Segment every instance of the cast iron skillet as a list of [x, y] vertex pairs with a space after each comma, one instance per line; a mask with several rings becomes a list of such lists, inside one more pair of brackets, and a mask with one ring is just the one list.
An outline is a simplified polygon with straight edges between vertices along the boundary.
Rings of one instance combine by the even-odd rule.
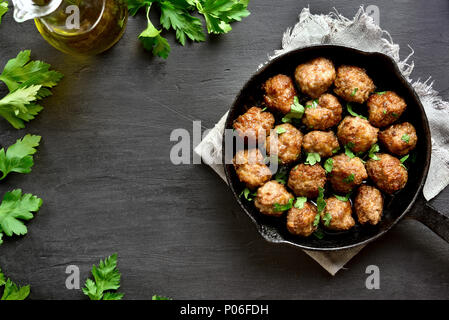
[[[313, 58], [323, 56], [332, 60], [336, 66], [343, 64], [356, 65], [364, 68], [377, 86], [379, 91], [390, 90], [394, 91], [404, 98], [408, 106], [406, 112], [401, 116], [400, 121], [408, 121], [415, 126], [418, 137], [418, 143], [416, 149], [416, 162], [409, 165], [409, 179], [405, 188], [392, 197], [386, 198], [382, 221], [376, 226], [361, 226], [357, 225], [349, 231], [341, 233], [333, 233], [325, 232], [325, 236], [322, 240], [312, 236], [305, 238], [294, 236], [287, 231], [285, 217], [279, 218], [270, 217], [260, 214], [253, 204], [239, 198], [240, 193], [245, 187], [238, 179], [232, 164], [232, 159], [226, 158], [225, 143], [223, 141], [223, 162], [228, 183], [238, 203], [255, 224], [260, 234], [268, 241], [274, 243], [284, 243], [308, 250], [341, 250], [368, 243], [378, 238], [384, 234], [404, 217], [412, 218], [418, 220], [430, 228], [449, 243], [449, 219], [426, 204], [422, 191], [427, 175], [430, 163], [431, 151], [431, 139], [428, 121], [422, 105], [414, 90], [403, 77], [395, 63], [390, 57], [380, 53], [369, 53], [346, 47], [340, 46], [323, 45], [304, 48], [289, 52], [273, 60], [255, 74], [246, 84], [238, 95], [229, 113], [226, 123], [225, 128], [232, 129], [232, 122], [249, 108], [260, 103], [262, 95], [261, 85], [269, 78], [280, 73], [288, 75], [292, 77], [296, 66]], [[230, 154], [235, 154], [235, 150]]]

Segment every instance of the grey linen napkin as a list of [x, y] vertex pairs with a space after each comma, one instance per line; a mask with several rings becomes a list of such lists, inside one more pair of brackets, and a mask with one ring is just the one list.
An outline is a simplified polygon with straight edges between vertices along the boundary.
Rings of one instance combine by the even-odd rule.
[[[321, 44], [331, 44], [349, 46], [368, 52], [381, 52], [390, 56], [396, 61], [403, 75], [412, 85], [419, 96], [427, 114], [430, 124], [432, 136], [432, 157], [429, 174], [424, 189], [424, 195], [427, 200], [432, 199], [449, 184], [449, 125], [447, 121], [449, 114], [449, 102], [443, 100], [433, 88], [433, 82], [430, 82], [430, 78], [423, 82], [419, 80], [413, 81], [410, 77], [415, 65], [410, 59], [413, 54], [413, 49], [409, 56], [402, 60], [399, 56], [399, 45], [395, 44], [387, 31], [381, 29], [361, 7], [353, 19], [348, 19], [336, 12], [332, 12], [327, 15], [319, 15], [311, 14], [309, 8], [304, 8], [299, 15], [299, 22], [291, 28], [287, 29], [283, 36], [282, 43], [282, 49], [275, 51], [273, 55], [269, 57], [268, 61], [282, 54], [298, 48]], [[227, 112], [209, 133], [195, 149], [195, 153], [201, 156], [204, 163], [209, 165], [225, 182], [226, 180], [222, 164], [222, 136]], [[336, 273], [365, 246], [359, 246], [354, 248], [335, 252], [320, 252], [304, 250], [304, 252], [315, 260], [332, 275]]]

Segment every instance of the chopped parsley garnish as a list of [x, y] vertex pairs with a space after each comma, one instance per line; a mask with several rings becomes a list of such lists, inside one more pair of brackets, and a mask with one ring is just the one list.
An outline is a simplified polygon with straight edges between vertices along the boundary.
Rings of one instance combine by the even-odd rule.
[[320, 157], [319, 153], [308, 153], [307, 156], [305, 163], [305, 164], [310, 165], [315, 165], [315, 164], [320, 162], [321, 161], [321, 157]]
[[349, 193], [345, 196], [342, 196], [334, 194], [334, 195], [338, 200], [346, 202], [349, 200], [351, 193]]
[[320, 100], [317, 99], [313, 100], [311, 105], [306, 105], [307, 108], [316, 108], [318, 106], [319, 102], [319, 101]]
[[289, 199], [288, 203], [284, 205], [281, 205], [277, 203], [274, 204], [274, 210], [277, 212], [281, 212], [286, 211], [292, 208], [294, 199], [292, 198], [290, 199]]
[[245, 188], [241, 193], [239, 196], [241, 199], [242, 195], [246, 200], [251, 201], [253, 200], [253, 197], [257, 195], [257, 192], [251, 192], [251, 190], [247, 188]]
[[383, 114], [387, 114], [387, 110], [385, 108], [383, 111]]
[[282, 127], [278, 127], [276, 130], [276, 133], [279, 135], [286, 132], [288, 131], [286, 129]]
[[332, 172], [333, 166], [333, 160], [334, 159], [330, 158], [326, 160], [324, 164], [324, 168], [326, 171], [328, 173]]
[[320, 215], [319, 213], [317, 214], [316, 215], [313, 222], [313, 226], [318, 226], [320, 221]]
[[262, 112], [266, 111], [267, 109], [267, 107], [264, 107], [262, 110]]
[[296, 198], [296, 200], [294, 204], [294, 207], [298, 209], [302, 209], [303, 208], [305, 203], [307, 202], [307, 198], [305, 197], [300, 197]]
[[387, 91], [382, 91], [380, 92], [376, 92], [376, 94], [381, 95], [385, 94], [386, 92]]
[[347, 177], [343, 179], [343, 182], [348, 183], [350, 183], [354, 181], [355, 176], [352, 172], [351, 174], [347, 176]]
[[380, 148], [378, 144], [373, 144], [370, 149], [368, 155], [370, 159], [376, 160], [380, 160], [380, 159], [376, 154], [378, 151], [379, 153]]
[[400, 159], [401, 165], [403, 168], [407, 169], [404, 164], [404, 163], [409, 157], [409, 155], [407, 155], [405, 156]]
[[366, 120], [368, 119], [364, 116], [360, 115], [353, 111], [352, 106], [350, 103], [347, 103], [347, 109], [349, 114], [355, 117], [358, 117]]
[[319, 188], [319, 194], [317, 200], [317, 209], [318, 213], [321, 213], [324, 209], [326, 206], [326, 201], [324, 199], [324, 189], [320, 187]]
[[404, 134], [401, 138], [401, 140], [407, 143], [409, 143], [410, 137], [408, 134]]
[[332, 219], [332, 215], [330, 213], [326, 213], [323, 217], [324, 223], [325, 226], [329, 226]]
[[321, 229], [317, 229], [313, 234], [314, 236], [320, 240], [324, 238], [324, 234], [322, 230]]
[[292, 103], [290, 112], [283, 117], [282, 120], [283, 123], [289, 123], [293, 120], [291, 119], [301, 119], [303, 116], [304, 112], [304, 108], [299, 102], [299, 100], [297, 96], [296, 97], [295, 95], [293, 105]]
[[335, 154], [339, 152], [340, 148], [339, 146], [338, 148], [337, 148], [333, 150], [332, 151], [333, 154]]
[[351, 96], [355, 96], [356, 92], [357, 94], [358, 88], [354, 88], [353, 93], [352, 91]]
[[348, 143], [344, 146], [345, 150], [345, 154], [350, 158], [351, 158], [351, 159], [355, 157], [355, 156], [351, 149], [354, 147], [354, 143], [350, 142]]
[[285, 185], [287, 183], [288, 177], [288, 172], [287, 168], [283, 167], [281, 167], [277, 172], [274, 178], [278, 182]]

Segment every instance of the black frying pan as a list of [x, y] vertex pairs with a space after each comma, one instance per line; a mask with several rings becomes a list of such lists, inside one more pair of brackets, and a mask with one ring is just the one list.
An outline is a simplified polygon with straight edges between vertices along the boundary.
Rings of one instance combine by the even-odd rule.
[[404, 98], [408, 106], [406, 111], [401, 117], [400, 121], [408, 121], [415, 126], [418, 137], [418, 143], [415, 150], [416, 156], [415, 163], [409, 165], [409, 178], [405, 188], [392, 197], [386, 198], [382, 221], [376, 226], [356, 226], [347, 232], [339, 233], [325, 232], [324, 239], [318, 239], [313, 236], [305, 238], [294, 236], [287, 231], [285, 218], [274, 218], [260, 214], [253, 204], [239, 198], [239, 194], [245, 187], [239, 180], [232, 165], [232, 159], [226, 159], [225, 143], [223, 141], [223, 162], [228, 183], [240, 206], [256, 225], [259, 232], [268, 241], [274, 243], [284, 243], [305, 249], [314, 250], [342, 250], [370, 242], [376, 239], [384, 234], [404, 217], [416, 219], [423, 223], [449, 243], [449, 218], [438, 212], [426, 204], [422, 191], [427, 175], [430, 163], [431, 153], [431, 141], [429, 125], [424, 109], [417, 95], [413, 89], [403, 77], [394, 61], [389, 57], [380, 53], [369, 53], [350, 48], [339, 46], [323, 45], [294, 50], [273, 60], [255, 74], [245, 85], [238, 95], [229, 113], [226, 123], [225, 128], [232, 129], [233, 121], [250, 107], [260, 104], [262, 96], [261, 85], [269, 78], [280, 73], [288, 75], [292, 77], [296, 66], [316, 57], [323, 56], [332, 60], [336, 66], [343, 64], [356, 65], [364, 68], [377, 86], [379, 91], [390, 90], [394, 91]]

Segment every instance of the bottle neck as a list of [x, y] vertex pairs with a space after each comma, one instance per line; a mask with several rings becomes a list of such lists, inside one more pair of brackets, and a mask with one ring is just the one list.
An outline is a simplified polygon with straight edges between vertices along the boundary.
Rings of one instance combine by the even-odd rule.
[[61, 4], [63, 0], [12, 0], [14, 7], [14, 17], [17, 22], [21, 22], [46, 16], [52, 13], [58, 9]]

